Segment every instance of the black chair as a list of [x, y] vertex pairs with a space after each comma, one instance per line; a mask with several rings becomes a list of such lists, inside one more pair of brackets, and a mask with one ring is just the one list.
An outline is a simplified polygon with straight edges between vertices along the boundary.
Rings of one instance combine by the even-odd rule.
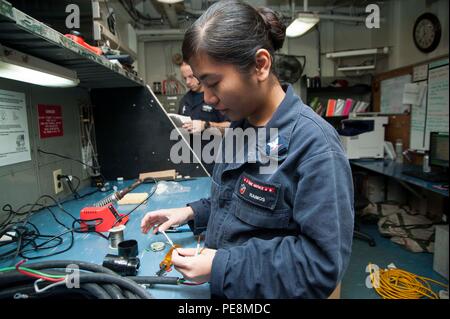
[[[360, 225], [358, 221], [356, 215], [355, 218], [354, 229], [353, 238], [354, 238], [366, 241], [368, 242], [369, 246], [374, 247], [376, 246], [376, 243], [374, 239], [369, 235], [365, 233], [360, 231]], [[354, 204], [355, 208], [355, 212], [363, 209], [367, 206], [369, 205], [370, 201], [365, 198], [366, 197], [360, 196], [355, 196], [355, 202]]]
[[355, 224], [355, 230], [354, 228], [353, 238], [354, 238], [366, 241], [368, 242], [369, 246], [374, 247], [376, 246], [376, 243], [374, 239], [369, 235], [360, 231], [359, 230], [359, 225]]
[[356, 213], [361, 210], [368, 206], [370, 202], [364, 195], [363, 191], [365, 182], [367, 175], [364, 171], [354, 170], [352, 172], [353, 177], [354, 189], [354, 204], [355, 214], [354, 229], [353, 238], [366, 241], [372, 247], [376, 246], [375, 240], [369, 235], [360, 231], [360, 225]]

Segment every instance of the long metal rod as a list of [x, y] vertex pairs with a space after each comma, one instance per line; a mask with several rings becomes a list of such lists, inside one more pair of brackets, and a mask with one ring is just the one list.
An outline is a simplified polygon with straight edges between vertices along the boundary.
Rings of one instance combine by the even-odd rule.
[[[366, 16], [356, 17], [357, 16], [338, 15], [328, 14], [324, 14], [318, 13], [319, 18], [323, 20], [350, 21], [361, 22], [365, 22], [366, 20]], [[384, 22], [385, 21], [384, 18], [380, 18], [380, 22]]]
[[318, 75], [321, 79], [322, 76], [321, 63], [321, 39], [320, 28], [320, 24], [317, 24], [316, 26], [317, 32], [318, 50]]

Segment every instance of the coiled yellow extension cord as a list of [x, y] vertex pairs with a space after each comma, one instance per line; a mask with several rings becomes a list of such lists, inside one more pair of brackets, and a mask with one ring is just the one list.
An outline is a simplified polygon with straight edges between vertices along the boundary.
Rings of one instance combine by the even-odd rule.
[[407, 271], [395, 268], [391, 269], [380, 269], [375, 265], [369, 263], [370, 279], [373, 287], [380, 296], [385, 299], [419, 299], [424, 298], [435, 299], [439, 299], [439, 297], [431, 288], [431, 283], [434, 283], [448, 289], [448, 286], [442, 283], [429, 278], [416, 275]]

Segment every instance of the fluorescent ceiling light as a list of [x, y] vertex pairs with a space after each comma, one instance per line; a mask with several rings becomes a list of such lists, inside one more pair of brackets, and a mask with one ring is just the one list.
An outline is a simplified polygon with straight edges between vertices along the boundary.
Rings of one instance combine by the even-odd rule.
[[37, 58], [0, 45], [0, 77], [34, 84], [49, 87], [76, 87], [79, 83], [76, 72], [70, 70], [60, 66]]
[[289, 37], [298, 37], [304, 34], [314, 27], [319, 21], [319, 16], [316, 15], [311, 13], [300, 13], [294, 21], [290, 24], [286, 30], [286, 36]]
[[382, 48], [364, 49], [354, 50], [335, 52], [327, 53], [326, 56], [328, 58], [335, 58], [346, 57], [357, 56], [370, 55], [381, 54], [385, 54], [389, 53], [389, 47], [384, 47]]
[[173, 4], [185, 1], [183, 0], [157, 0], [158, 2], [168, 4]]
[[354, 66], [342, 67], [338, 67], [337, 71], [358, 71], [367, 70], [371, 70], [375, 69], [375, 65], [370, 65], [366, 66]]

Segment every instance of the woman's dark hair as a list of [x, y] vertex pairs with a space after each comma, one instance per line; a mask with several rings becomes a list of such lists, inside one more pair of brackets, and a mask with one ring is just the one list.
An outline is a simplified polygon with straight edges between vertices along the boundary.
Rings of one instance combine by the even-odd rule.
[[222, 0], [213, 5], [186, 31], [182, 47], [183, 59], [188, 62], [193, 56], [202, 51], [212, 58], [220, 62], [232, 64], [238, 67], [241, 71], [245, 73], [256, 63], [255, 58], [256, 52], [260, 49], [266, 49], [273, 57], [273, 53], [282, 47], [285, 37], [285, 32], [286, 28], [278, 14], [269, 8], [261, 8], [257, 9], [241, 1], [235, 0]]

